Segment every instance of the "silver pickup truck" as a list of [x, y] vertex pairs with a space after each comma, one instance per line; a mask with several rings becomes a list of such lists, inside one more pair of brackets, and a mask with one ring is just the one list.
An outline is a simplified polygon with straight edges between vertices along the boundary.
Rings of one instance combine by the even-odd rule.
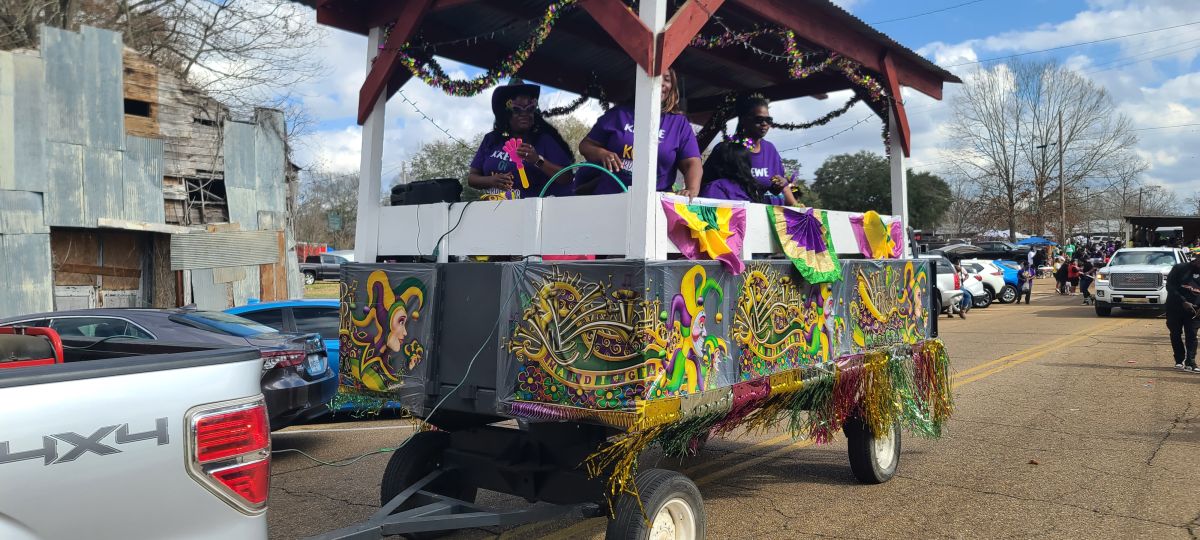
[[267, 539], [266, 510], [270, 471], [270, 441], [267, 414], [259, 383], [263, 363], [257, 350], [249, 348], [215, 348], [142, 341], [63, 339], [62, 356], [66, 363], [0, 370], [0, 538], [9, 540], [73, 538], [103, 539], [164, 538]]

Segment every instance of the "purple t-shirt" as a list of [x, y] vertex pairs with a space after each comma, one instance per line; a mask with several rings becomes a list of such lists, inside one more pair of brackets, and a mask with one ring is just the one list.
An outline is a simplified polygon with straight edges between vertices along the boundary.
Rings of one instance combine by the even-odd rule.
[[758, 153], [750, 152], [750, 165], [752, 174], [759, 186], [768, 191], [775, 190], [771, 179], [775, 176], [788, 178], [783, 166], [781, 157], [774, 145], [768, 141], [762, 139], [759, 144], [759, 149]]
[[[678, 162], [687, 158], [697, 158], [701, 156], [695, 134], [685, 115], [666, 113], [661, 116], [658, 151], [656, 191], [669, 191], [674, 182], [674, 173]], [[600, 117], [592, 128], [587, 137], [621, 157], [623, 166], [618, 175], [627, 187], [631, 185], [631, 171], [633, 162], [634, 124], [633, 108], [629, 105], [621, 105], [612, 108]], [[610, 179], [601, 178], [594, 194], [620, 193], [620, 188]]]
[[752, 200], [750, 195], [735, 181], [723, 178], [720, 178], [701, 185], [699, 197], [727, 200], [757, 202]]
[[[536, 198], [548, 180], [548, 176], [531, 161], [525, 161], [524, 166], [530, 185], [529, 190], [522, 190], [519, 174], [503, 147], [507, 139], [490, 133], [484, 139], [470, 164], [470, 168], [478, 170], [484, 175], [490, 175], [507, 172], [512, 173], [514, 182], [513, 190], [522, 198]], [[542, 132], [532, 144], [535, 149], [546, 161], [565, 167], [573, 162], [573, 158], [565, 153], [560, 145], [548, 135]], [[557, 180], [546, 192], [546, 196], [570, 196], [574, 194], [574, 181], [561, 182]], [[570, 175], [569, 171], [564, 175]]]

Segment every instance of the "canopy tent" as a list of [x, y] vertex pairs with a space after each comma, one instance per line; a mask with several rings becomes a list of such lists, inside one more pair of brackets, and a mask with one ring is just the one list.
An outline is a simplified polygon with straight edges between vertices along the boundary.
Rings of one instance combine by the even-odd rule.
[[1018, 245], [1043, 246], [1057, 246], [1057, 243], [1041, 237], [1034, 236], [1023, 239], [1017, 242]]
[[[384, 103], [417, 72], [428, 82], [441, 77], [435, 59], [444, 58], [487, 69], [488, 83], [497, 75], [512, 76], [612, 103], [635, 101], [633, 185], [627, 198], [626, 215], [626, 257], [650, 259], [662, 254], [653, 248], [657, 216], [653, 179], [657, 140], [662, 74], [673, 68], [682, 82], [683, 97], [692, 123], [710, 126], [699, 137], [705, 147], [730, 115], [730, 102], [752, 91], [774, 100], [808, 97], [823, 99], [830, 91], [851, 90], [883, 119], [892, 161], [892, 213], [908, 223], [906, 156], [911, 152], [910, 132], [899, 90], [903, 85], [940, 100], [944, 83], [962, 81], [826, 0], [639, 0], [631, 7], [621, 0], [292, 0], [315, 8], [321, 24], [368, 36], [368, 73], [359, 93], [358, 122], [364, 126], [356, 252], [360, 261], [374, 260], [380, 236], [378, 212]], [[545, 40], [527, 55], [515, 55], [544, 30]], [[456, 95], [476, 95], [487, 88], [471, 85], [451, 91]], [[832, 112], [850, 108], [848, 104], [830, 104]]]

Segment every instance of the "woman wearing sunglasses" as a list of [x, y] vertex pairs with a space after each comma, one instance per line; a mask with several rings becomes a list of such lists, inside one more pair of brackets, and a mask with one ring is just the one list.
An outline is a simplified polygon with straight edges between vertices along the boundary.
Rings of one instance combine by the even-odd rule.
[[[691, 197], [698, 195], [702, 173], [701, 155], [695, 135], [690, 123], [680, 107], [680, 93], [674, 71], [669, 69], [662, 81], [662, 109], [657, 160], [656, 191], [670, 191], [675, 181], [675, 170], [682, 171], [685, 183], [680, 193]], [[580, 152], [588, 161], [604, 167], [616, 174], [627, 187], [631, 185], [634, 136], [634, 110], [632, 104], [623, 104], [612, 108], [599, 118], [579, 147]], [[593, 194], [608, 194], [621, 192], [620, 186], [601, 173], [590, 182], [594, 187]]]
[[[551, 176], [573, 162], [571, 149], [557, 130], [543, 119], [538, 108], [539, 86], [513, 80], [507, 85], [498, 87], [493, 93], [491, 103], [495, 119], [492, 131], [486, 134], [470, 166], [468, 184], [493, 196], [501, 194], [505, 198], [537, 197]], [[546, 190], [546, 195], [569, 196], [574, 194], [573, 176], [568, 173], [560, 176], [550, 188]], [[518, 170], [504, 146], [511, 139], [521, 139], [516, 152], [523, 164], [529, 184], [528, 188], [522, 187]]]
[[765, 139], [773, 121], [769, 111], [769, 101], [762, 96], [754, 95], [739, 101], [737, 109], [739, 116], [736, 133], [733, 140], [747, 147], [750, 153], [750, 170], [755, 180], [762, 190], [771, 194], [772, 202], [795, 206], [796, 200], [782, 163], [782, 158], [774, 145]]

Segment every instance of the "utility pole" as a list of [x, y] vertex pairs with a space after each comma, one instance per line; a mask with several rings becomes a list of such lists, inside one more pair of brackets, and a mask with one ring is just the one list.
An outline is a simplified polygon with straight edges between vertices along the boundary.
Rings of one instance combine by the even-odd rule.
[[1062, 113], [1060, 109], [1058, 116], [1058, 145], [1059, 171], [1060, 205], [1061, 212], [1060, 219], [1060, 229], [1062, 236], [1062, 240], [1065, 240], [1067, 236], [1066, 223], [1065, 186], [1063, 172], [1063, 153], [1062, 130]]

